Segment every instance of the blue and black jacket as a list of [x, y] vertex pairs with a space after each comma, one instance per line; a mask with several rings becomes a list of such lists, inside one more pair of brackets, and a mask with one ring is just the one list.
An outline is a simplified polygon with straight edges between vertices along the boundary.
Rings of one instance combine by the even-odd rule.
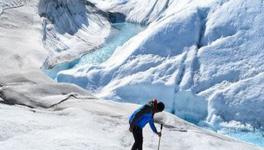
[[154, 133], [157, 133], [157, 130], [154, 124], [154, 120], [153, 118], [154, 112], [154, 108], [152, 107], [154, 107], [151, 103], [151, 102], [148, 104], [146, 104], [138, 109], [130, 116], [129, 121], [131, 127], [136, 126], [140, 127], [141, 129], [144, 128], [144, 127], [148, 122], [151, 128]]

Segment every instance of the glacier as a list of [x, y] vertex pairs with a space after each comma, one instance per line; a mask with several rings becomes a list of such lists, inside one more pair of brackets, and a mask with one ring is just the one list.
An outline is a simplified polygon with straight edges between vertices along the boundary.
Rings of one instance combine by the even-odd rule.
[[[169, 111], [187, 120], [216, 130], [226, 128], [233, 121], [237, 121], [239, 125], [235, 124], [233, 128], [238, 128], [244, 124], [255, 130], [255, 128], [261, 129], [263, 121], [261, 117], [263, 110], [262, 91], [263, 87], [262, 58], [262, 10], [263, 6], [262, 1], [201, 1], [195, 0], [182, 1], [174, 0], [150, 0], [142, 2], [135, 0], [76, 0], [25, 0], [0, 0], [0, 98], [1, 124], [0, 135], [1, 149], [85, 149], [127, 149], [131, 146], [132, 138], [128, 131], [127, 116], [140, 105], [130, 104], [137, 103], [142, 104], [151, 98], [155, 97], [165, 102]], [[255, 150], [262, 148], [222, 135], [200, 128], [168, 113], [162, 113], [154, 119], [165, 124], [161, 145], [163, 149], [230, 149]], [[99, 63], [78, 65], [79, 59], [83, 56], [91, 54], [106, 43], [116, 30], [112, 25], [120, 20], [145, 26], [143, 30], [118, 47], [110, 57]], [[146, 128], [145, 133], [147, 140], [144, 146], [147, 150], [156, 148], [158, 139]], [[83, 89], [73, 84], [65, 83], [57, 83], [42, 72], [57, 67], [54, 72], [48, 72], [59, 81], [74, 83], [88, 90]], [[115, 102], [111, 100], [123, 101], [123, 103]], [[188, 132], [179, 132], [183, 128]]]
[[[127, 15], [127, 21], [143, 24], [147, 25], [146, 29], [128, 41], [121, 47], [117, 48], [113, 55], [106, 61], [98, 65], [89, 64], [68, 70], [59, 72], [57, 78], [59, 82], [71, 82], [98, 93], [96, 96], [107, 99], [115, 99], [121, 101], [137, 102], [141, 104], [154, 97], [165, 101], [168, 110], [185, 119], [196, 123], [200, 121], [205, 121], [216, 130], [218, 129], [216, 124], [220, 121], [227, 122], [235, 120], [245, 124], [249, 123], [256, 128], [263, 128], [264, 121], [262, 116], [264, 116], [263, 107], [263, 53], [263, 28], [262, 24], [264, 20], [262, 9], [263, 5], [262, 1], [256, 1], [252, 2], [246, 1], [206, 1], [202, 2], [194, 1], [185, 2], [175, 1], [149, 1], [147, 6], [135, 1], [111, 1], [108, 5], [104, 2], [96, 1], [97, 6], [107, 10], [119, 11]], [[146, 6], [146, 10], [141, 8]]]
[[[129, 1], [112, 1], [106, 6], [107, 1], [94, 1], [96, 5], [103, 10], [118, 10], [127, 16], [127, 21], [138, 23], [147, 24], [146, 29], [135, 36], [128, 41], [121, 47], [117, 48], [112, 56], [106, 61], [97, 65], [89, 64], [68, 70], [59, 72], [57, 78], [59, 82], [72, 82], [82, 87], [96, 92], [98, 97], [109, 99], [125, 100], [138, 103], [142, 103], [154, 97], [163, 100], [171, 111], [175, 111], [177, 115], [190, 118], [192, 120], [205, 120], [210, 124], [215, 124], [214, 116], [219, 116], [223, 120], [228, 122], [233, 120], [248, 123], [257, 128], [263, 127], [264, 122], [263, 118], [264, 114], [263, 91], [264, 87], [263, 82], [263, 36], [262, 32], [264, 29], [262, 25], [264, 21], [263, 12], [263, 3], [261, 0], [252, 2], [239, 0], [235, 1], [205, 1], [201, 2], [193, 0], [191, 1], [150, 1], [141, 3], [135, 0]], [[141, 8], [146, 6], [146, 10]]]

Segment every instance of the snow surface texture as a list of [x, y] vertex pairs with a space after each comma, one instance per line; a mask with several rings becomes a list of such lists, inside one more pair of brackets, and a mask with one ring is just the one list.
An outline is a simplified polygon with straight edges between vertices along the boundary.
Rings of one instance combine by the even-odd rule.
[[214, 125], [220, 122], [236, 120], [242, 123], [247, 123], [255, 127], [259, 128], [264, 126], [264, 84], [263, 80], [264, 74], [264, 42], [264, 28], [263, 24], [264, 20], [264, 5], [262, 0], [238, 0], [230, 1], [226, 0], [218, 1], [204, 0], [206, 1], [194, 0], [185, 1], [177, 0], [166, 1], [162, 0], [151, 0], [145, 1], [133, 0], [121, 1], [117, 0], [113, 1], [107, 1], [95, 0], [94, 3], [103, 10], [112, 11], [119, 11], [127, 15], [126, 20], [145, 24], [149, 24], [147, 28], [115, 51], [113, 55], [105, 62], [99, 65], [87, 65], [77, 68], [60, 72], [57, 77], [59, 82], [71, 82], [79, 85], [87, 89], [95, 91], [99, 97], [110, 99], [128, 100], [132, 102], [142, 103], [154, 97], [164, 101], [168, 107], [169, 110], [184, 118], [195, 121], [205, 120], [210, 124]]
[[[11, 149], [22, 150], [31, 150], [35, 149], [42, 150], [50, 149], [67, 150], [81, 150], [85, 149], [98, 150], [120, 150], [129, 149], [133, 143], [133, 136], [128, 130], [127, 117], [133, 110], [139, 106], [128, 104], [123, 104], [110, 101], [87, 99], [82, 100], [70, 99], [51, 110], [28, 109], [23, 107], [0, 105], [0, 111], [2, 119], [0, 118], [1, 150]], [[201, 150], [205, 149], [212, 150], [216, 149], [219, 150], [233, 149], [250, 150], [257, 150], [258, 148], [245, 144], [229, 138], [196, 128], [170, 114], [164, 114], [157, 116], [163, 118], [161, 122], [166, 123], [166, 125], [163, 130], [163, 134], [160, 147], [163, 149], [174, 150], [172, 149]], [[156, 149], [158, 142], [158, 136], [154, 135], [149, 127], [144, 130], [144, 149], [149, 150]], [[186, 132], [181, 132], [183, 128], [189, 130]]]
[[[67, 150], [78, 150], [89, 149], [98, 150], [129, 149], [133, 142], [132, 137], [128, 130], [127, 118], [130, 113], [139, 106], [130, 104], [119, 103], [111, 101], [98, 100], [87, 92], [71, 84], [59, 84], [50, 79], [41, 72], [40, 68], [48, 55], [50, 51], [43, 48], [42, 41], [42, 20], [38, 14], [38, 0], [30, 0], [27, 4], [20, 7], [7, 9], [0, 16], [0, 110], [0, 149], [3, 150], [13, 149], [18, 150], [44, 150], [48, 149]], [[166, 149], [172, 149], [201, 150], [205, 149], [214, 150], [236, 149], [247, 150], [256, 150], [261, 149], [254, 146], [203, 130], [192, 125], [170, 114], [164, 113], [156, 118], [166, 124], [161, 142], [161, 148]], [[149, 150], [157, 147], [158, 138], [148, 127], [144, 132], [146, 138], [144, 148]], [[0, 0], [1, 4], [11, 2], [8, 0], [4, 1]], [[179, 129], [187, 129], [187, 132], [179, 132]]]

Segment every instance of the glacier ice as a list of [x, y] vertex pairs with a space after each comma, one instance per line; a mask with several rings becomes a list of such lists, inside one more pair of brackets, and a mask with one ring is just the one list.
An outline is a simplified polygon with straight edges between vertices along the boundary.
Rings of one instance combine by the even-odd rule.
[[[126, 22], [120, 22], [116, 23], [112, 23], [111, 26], [112, 26], [111, 33], [107, 39], [106, 39], [104, 44], [100, 45], [100, 47], [96, 48], [97, 49], [91, 51], [86, 54], [83, 55], [79, 58], [61, 63], [55, 65], [54, 67], [50, 68], [43, 67], [42, 69], [46, 74], [52, 78], [57, 80], [57, 75], [60, 71], [69, 69], [74, 68], [88, 64], [90, 65], [94, 65], [99, 64], [107, 60], [113, 53], [115, 49], [121, 46], [130, 38], [138, 33], [144, 29], [144, 26]], [[58, 78], [58, 81], [60, 81], [60, 78]]]
[[[139, 2], [131, 0], [123, 3], [114, 0], [107, 10], [116, 10], [120, 8], [120, 12], [127, 14], [127, 20], [142, 23], [149, 24], [145, 30], [128, 41], [121, 47], [116, 49], [112, 56], [106, 61], [98, 65], [87, 65], [69, 70], [63, 71], [58, 74], [60, 81], [72, 82], [80, 85], [85, 88], [95, 91], [100, 97], [131, 101], [141, 103], [154, 97], [164, 100], [171, 110], [174, 109], [176, 114], [180, 115], [180, 108], [184, 108], [188, 117], [197, 119], [197, 113], [200, 115], [199, 119], [206, 119], [209, 123], [215, 120], [210, 117], [215, 115], [226, 121], [236, 120], [245, 123], [249, 123], [256, 127], [263, 126], [264, 122], [263, 118], [264, 114], [263, 107], [263, 74], [263, 42], [264, 37], [262, 33], [264, 29], [262, 23], [264, 22], [263, 7], [262, 1], [258, 0], [254, 1], [207, 1], [201, 2], [195, 1], [166, 1], [166, 8], [161, 5], [155, 5], [162, 1], [151, 1], [149, 6], [144, 4], [149, 2], [142, 3], [139, 7]], [[176, 101], [178, 107], [172, 108], [175, 95], [182, 95], [188, 90], [194, 97], [204, 97], [195, 99], [189, 102], [183, 103]], [[185, 107], [186, 103], [195, 106], [201, 101], [201, 106], [194, 107], [199, 112], [187, 113], [193, 111], [192, 107]], [[183, 96], [178, 98], [187, 101], [188, 97]], [[144, 6], [147, 7], [143, 12], [138, 11]], [[97, 1], [95, 6], [100, 6], [101, 1]], [[128, 9], [134, 7], [136, 9]]]
[[[86, 1], [75, 1], [77, 7], [80, 2], [85, 2], [86, 9], [93, 10], [94, 14], [89, 14], [91, 26], [81, 27], [75, 35], [65, 34], [61, 35], [47, 17], [40, 17], [37, 11], [39, 0], [29, 0], [27, 5], [5, 9], [0, 18], [0, 104], [0, 130], [1, 150], [14, 149], [18, 150], [33, 149], [116, 149], [126, 149], [130, 146], [132, 138], [127, 129], [127, 116], [139, 105], [100, 100], [74, 85], [54, 82], [41, 72], [40, 68], [49, 52], [56, 56], [48, 68], [55, 64], [73, 59], [74, 54], [78, 57], [84, 52], [88, 52], [91, 48], [75, 38], [79, 36], [87, 38], [94, 28], [100, 29], [101, 35], [94, 44], [99, 45], [104, 42], [104, 38], [109, 36], [110, 24], [103, 15]], [[180, 54], [165, 57], [154, 54], [134, 55], [128, 58], [131, 53], [123, 53], [122, 47], [112, 55], [125, 57], [114, 62], [109, 60], [99, 65], [90, 65], [88, 73], [94, 77], [90, 82], [95, 85], [94, 88], [98, 94], [106, 94], [102, 97], [122, 98], [120, 94], [125, 93], [124, 97], [132, 96], [130, 100], [134, 102], [134, 94], [139, 97], [138, 102], [143, 103], [140, 97], [156, 94], [168, 99], [174, 96], [176, 101], [182, 97], [186, 98], [183, 104], [189, 110], [194, 109], [192, 103], [194, 98], [199, 101], [198, 107], [194, 110], [197, 114], [194, 118], [206, 117], [206, 109], [204, 105], [206, 95], [210, 96], [211, 92], [232, 84], [229, 82], [221, 83], [197, 94], [190, 89], [196, 81], [191, 79], [199, 77], [193, 68], [199, 68], [200, 64], [198, 59], [199, 49], [201, 44], [185, 48]], [[162, 122], [167, 125], [164, 129], [165, 133], [162, 139], [162, 148], [167, 149], [212, 149], [224, 150], [228, 149], [255, 150], [260, 148], [231, 138], [198, 128], [191, 124], [184, 121], [169, 113], [162, 113], [160, 117]], [[140, 16], [139, 22], [147, 20], [147, 24], [160, 20], [168, 15], [172, 15], [175, 9], [180, 10], [178, 6], [187, 4], [193, 8], [192, 1], [164, 1], [148, 0], [152, 3], [139, 15], [139, 9], [134, 9], [130, 16], [136, 20]], [[144, 146], [148, 149], [153, 149], [156, 145], [158, 139], [147, 127], [145, 135], [147, 139]], [[127, 15], [134, 1], [122, 0], [107, 1], [103, 2], [111, 2], [113, 6], [119, 4], [111, 10], [126, 5], [122, 13]], [[129, 43], [124, 44], [132, 50], [145, 41], [145, 36], [141, 34], [142, 38], [135, 37], [130, 40], [137, 41], [134, 46]], [[74, 1], [70, 1], [55, 0], [50, 2], [56, 5], [63, 2], [65, 8]], [[12, 6], [19, 4], [20, 0], [0, 0], [0, 4], [12, 2]], [[104, 28], [96, 28], [98, 24], [96, 18], [106, 20]], [[84, 80], [88, 79], [81, 67], [75, 77], [82, 75]], [[111, 88], [104, 88], [105, 93], [99, 93], [99, 83], [102, 89], [105, 85]], [[63, 10], [62, 17], [74, 11]], [[183, 128], [189, 131], [181, 133], [177, 128]], [[137, 1], [137, 8], [145, 8]], [[124, 90], [118, 94], [112, 91]], [[63, 44], [67, 45], [68, 49], [63, 49]], [[41, 21], [45, 29], [41, 29]], [[147, 14], [147, 19], [141, 17]], [[120, 63], [125, 65], [120, 69]], [[134, 88], [137, 92], [129, 91]], [[202, 26], [200, 34], [204, 31]], [[202, 14], [202, 19], [207, 15]], [[83, 82], [86, 87], [88, 82]], [[78, 52], [79, 45], [85, 49], [80, 48]], [[65, 68], [70, 67], [66, 63]], [[135, 68], [130, 70], [126, 67]], [[69, 78], [74, 76], [70, 73]], [[55, 7], [51, 5], [51, 10]], [[170, 5], [170, 9], [165, 9]], [[111, 80], [113, 75], [115, 80]], [[175, 97], [176, 92], [179, 96]], [[165, 101], [169, 103], [174, 101]], [[42, 41], [45, 47], [43, 48]]]
[[81, 57], [79, 61], [75, 67], [88, 64], [99, 64], [107, 60], [113, 53], [116, 48], [122, 46], [123, 44], [124, 43], [133, 36], [134, 36], [139, 32], [143, 30], [144, 28], [143, 26], [126, 22], [121, 22], [115, 23], [117, 22], [113, 23], [112, 24], [113, 32], [111, 36], [106, 40], [104, 44], [100, 46], [101, 48], [96, 49], [92, 52], [85, 55]]
[[68, 1], [60, 0], [40, 0], [38, 4], [38, 14], [42, 17], [43, 21], [42, 25], [43, 27], [43, 38], [42, 36], [43, 43], [46, 49], [50, 50], [50, 54], [47, 58], [43, 67], [48, 68], [53, 68], [56, 64], [68, 62], [71, 60], [76, 59], [80, 56], [92, 50], [102, 44], [109, 35], [110, 33], [111, 27], [107, 14], [94, 7], [93, 4], [88, 1], [76, 0], [66, 0]]

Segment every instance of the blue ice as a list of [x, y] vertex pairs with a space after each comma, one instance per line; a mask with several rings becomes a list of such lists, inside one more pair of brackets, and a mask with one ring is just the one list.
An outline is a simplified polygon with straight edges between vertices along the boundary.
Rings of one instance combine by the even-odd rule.
[[82, 57], [72, 61], [63, 63], [57, 65], [51, 69], [47, 69], [43, 68], [43, 71], [50, 77], [54, 79], [56, 79], [57, 75], [60, 71], [72, 69], [72, 68], [77, 67], [88, 64], [99, 64], [107, 60], [113, 53], [117, 47], [121, 46], [132, 37], [143, 30], [145, 27], [138, 24], [131, 23], [127, 22], [123, 22], [121, 23], [113, 23], [112, 26], [114, 30], [113, 31], [111, 36], [107, 39], [105, 43], [98, 48], [91, 52], [82, 56]]
[[250, 131], [239, 130], [231, 129], [225, 129], [223, 132], [223, 134], [239, 139], [243, 141], [257, 145], [261, 147], [264, 147], [264, 132], [260, 130]]
[[96, 50], [81, 57], [81, 58], [77, 64], [74, 66], [76, 67], [87, 64], [99, 64], [107, 60], [113, 53], [117, 47], [121, 46], [128, 40], [144, 29], [144, 27], [140, 25], [126, 22], [122, 23], [116, 23], [112, 25], [112, 27], [118, 30], [114, 32], [112, 36], [109, 37], [106, 41], [101, 47], [102, 48], [96, 49]]

